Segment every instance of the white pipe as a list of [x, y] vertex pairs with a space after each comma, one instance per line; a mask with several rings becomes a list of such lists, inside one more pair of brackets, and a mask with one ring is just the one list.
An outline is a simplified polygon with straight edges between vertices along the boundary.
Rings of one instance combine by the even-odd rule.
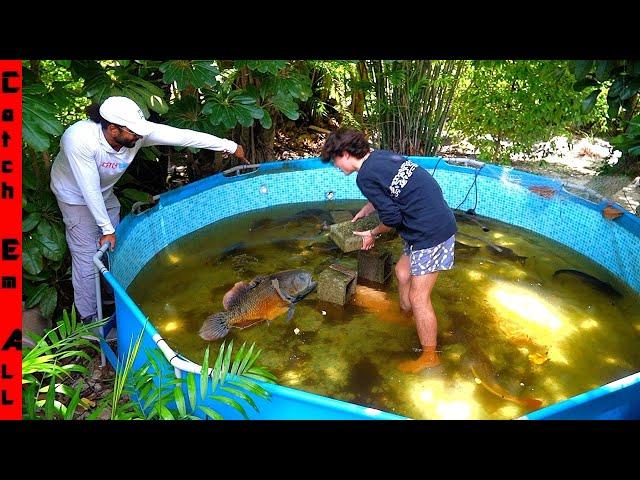
[[[180, 358], [176, 352], [168, 346], [166, 342], [157, 332], [152, 338], [165, 357], [174, 368], [174, 372], [177, 378], [181, 378], [181, 372], [201, 373], [201, 367], [193, 362]], [[94, 266], [99, 273], [96, 277], [97, 294], [100, 295], [99, 289], [100, 285], [100, 275], [108, 270], [101, 261], [101, 257], [110, 246], [110, 242], [105, 242], [99, 251], [93, 257]], [[102, 311], [100, 306], [98, 314], [101, 320]], [[210, 368], [209, 375], [214, 371]], [[102, 358], [104, 358], [104, 354], [101, 349]]]
[[[110, 242], [106, 241], [100, 248], [94, 256], [93, 259], [95, 274], [96, 299], [97, 303], [97, 321], [99, 322], [103, 320], [103, 318], [100, 277], [102, 272], [107, 270], [101, 260], [101, 258], [105, 252], [110, 246]], [[101, 366], [102, 368], [106, 366], [106, 356], [102, 348], [100, 349], [101, 359]], [[103, 325], [99, 330], [101, 337], [105, 339], [104, 329]]]
[[250, 165], [239, 165], [228, 169], [223, 171], [222, 174], [225, 176], [229, 176], [227, 175], [237, 171], [249, 169], [253, 169], [257, 170], [259, 168], [259, 164], [252, 164]]
[[454, 158], [446, 158], [444, 159], [446, 163], [457, 165], [468, 166], [475, 168], [481, 168], [486, 164], [480, 161], [466, 158], [460, 158], [456, 157]]
[[[165, 357], [174, 368], [183, 372], [189, 372], [198, 374], [201, 373], [202, 367], [195, 363], [179, 357], [177, 353], [173, 350], [159, 334], [155, 334], [152, 338]], [[209, 367], [209, 375], [213, 374], [213, 369]], [[180, 377], [176, 374], [179, 379]]]

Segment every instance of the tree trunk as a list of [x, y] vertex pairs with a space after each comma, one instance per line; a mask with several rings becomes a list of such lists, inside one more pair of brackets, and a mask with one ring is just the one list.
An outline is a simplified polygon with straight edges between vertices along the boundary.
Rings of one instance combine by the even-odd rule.
[[50, 170], [51, 164], [51, 157], [48, 151], [43, 151], [42, 154], [43, 163], [44, 163], [46, 170]]
[[189, 168], [190, 168], [193, 174], [192, 176], [192, 180], [196, 180], [201, 178], [202, 173], [200, 167], [193, 154], [190, 150], [186, 150], [188, 161]]
[[[350, 107], [350, 111], [356, 121], [359, 125], [363, 125], [363, 120], [365, 97], [364, 90], [360, 87], [356, 88], [352, 88], [352, 99]], [[368, 81], [368, 76], [365, 62], [361, 60], [358, 63], [356, 67], [357, 77], [356, 77], [359, 82]]]
[[[261, 163], [274, 159], [274, 152], [275, 130], [278, 116], [278, 112], [270, 108], [269, 113], [272, 119], [272, 128], [266, 129], [258, 122], [254, 120], [253, 126], [249, 127], [244, 127], [237, 125], [233, 130], [232, 139], [243, 146], [249, 160], [253, 163]], [[244, 66], [239, 72], [238, 76], [235, 81], [235, 86], [244, 90], [249, 85], [255, 86], [259, 91], [260, 87], [260, 79], [253, 77], [250, 70]]]
[[249, 127], [245, 127], [237, 126], [234, 130], [233, 137], [235, 141], [243, 146], [251, 163], [262, 163], [273, 160], [275, 155], [274, 151], [275, 131], [277, 115], [277, 111], [269, 111], [273, 120], [271, 128], [265, 129], [259, 122], [255, 122], [253, 126]]

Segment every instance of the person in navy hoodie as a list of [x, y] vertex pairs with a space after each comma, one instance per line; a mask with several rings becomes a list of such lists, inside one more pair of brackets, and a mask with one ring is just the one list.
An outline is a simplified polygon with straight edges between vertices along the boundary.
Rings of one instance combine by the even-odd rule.
[[431, 294], [440, 271], [452, 269], [454, 262], [455, 234], [457, 230], [454, 214], [444, 199], [440, 186], [426, 170], [403, 156], [389, 151], [372, 149], [363, 133], [353, 129], [341, 128], [330, 134], [323, 146], [321, 157], [324, 162], [331, 162], [347, 176], [357, 171], [356, 184], [369, 202], [354, 216], [352, 222], [377, 211], [381, 223], [371, 230], [352, 232], [363, 237], [363, 250], [371, 250], [378, 235], [395, 228], [404, 241], [403, 253], [395, 268], [402, 311], [413, 313], [422, 350], [419, 359], [402, 362], [398, 366], [400, 370], [415, 373], [439, 364], [437, 352], [437, 318], [431, 302]]

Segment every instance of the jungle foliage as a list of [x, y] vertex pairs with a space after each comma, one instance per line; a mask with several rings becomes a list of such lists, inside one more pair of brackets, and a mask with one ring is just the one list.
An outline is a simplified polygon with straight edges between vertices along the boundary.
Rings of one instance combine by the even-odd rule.
[[[410, 155], [435, 155], [445, 143], [465, 138], [477, 147], [481, 159], [506, 162], [511, 154], [531, 152], [533, 145], [562, 132], [607, 135], [630, 157], [637, 155], [640, 126], [637, 115], [638, 62], [577, 62], [576, 78], [570, 74], [573, 62], [509, 60], [496, 61], [358, 60], [30, 60], [23, 62], [23, 140], [24, 202], [23, 206], [24, 298], [27, 307], [38, 306], [49, 319], [71, 305], [70, 261], [60, 212], [48, 186], [52, 161], [58, 153], [60, 137], [70, 124], [85, 117], [84, 108], [114, 95], [125, 95], [136, 101], [151, 121], [202, 131], [242, 143], [249, 158], [256, 163], [274, 160], [274, 137], [290, 128], [318, 127], [317, 131], [328, 131], [342, 124], [366, 130], [375, 146]], [[121, 216], [126, 215], [134, 202], [145, 201], [175, 185], [170, 181], [178, 164], [186, 166], [186, 181], [193, 181], [238, 164], [237, 159], [208, 151], [164, 146], [143, 148], [114, 189], [122, 205]]]
[[579, 92], [588, 93], [581, 103], [583, 113], [589, 113], [599, 101], [606, 97], [607, 111], [606, 117], [611, 144], [622, 152], [622, 168], [636, 169], [640, 155], [640, 60], [584, 60], [570, 63], [570, 68], [575, 77], [574, 89]]
[[[512, 155], [520, 153], [531, 154], [535, 143], [548, 140], [556, 135], [565, 134], [572, 129], [578, 130], [590, 121], [580, 110], [581, 95], [572, 88], [573, 80], [566, 61], [541, 61], [509, 60], [487, 61], [473, 61], [454, 104], [450, 119], [451, 133], [466, 139], [479, 149], [479, 158], [488, 161], [506, 163]], [[597, 114], [603, 116], [600, 109]]]
[[88, 367], [92, 351], [98, 352], [96, 331], [108, 321], [85, 324], [78, 320], [73, 307], [70, 314], [65, 310], [54, 328], [45, 331], [42, 337], [31, 335], [33, 346], [25, 346], [22, 362], [22, 402], [23, 418], [30, 420], [73, 420], [82, 415], [88, 420], [106, 418], [114, 420], [169, 419], [224, 419], [214, 407], [218, 405], [229, 407], [248, 419], [247, 409], [260, 410], [255, 400], [259, 398], [270, 400], [270, 394], [259, 382], [272, 383], [276, 380], [272, 373], [257, 363], [261, 350], [256, 350], [253, 344], [247, 349], [245, 343], [233, 354], [233, 341], [227, 345], [223, 342], [211, 367], [209, 349], [205, 350], [198, 378], [191, 372], [180, 378], [176, 378], [174, 371], [158, 348], [145, 351], [147, 361], [135, 369], [134, 362], [140, 351], [142, 332], [129, 346], [123, 362], [117, 366], [110, 395], [97, 402], [82, 396], [85, 387], [84, 378], [90, 374]]

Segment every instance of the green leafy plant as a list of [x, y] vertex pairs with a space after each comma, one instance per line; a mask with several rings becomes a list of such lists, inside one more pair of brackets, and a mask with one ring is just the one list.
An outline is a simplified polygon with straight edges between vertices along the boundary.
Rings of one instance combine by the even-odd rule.
[[125, 96], [135, 101], [148, 118], [150, 109], [160, 114], [168, 112], [168, 106], [164, 98], [166, 93], [154, 83], [139, 76], [138, 71], [142, 65], [138, 62], [124, 61], [88, 61], [72, 60], [69, 68], [78, 76], [84, 78], [84, 92], [95, 103], [101, 103], [110, 96]]
[[54, 196], [49, 187], [49, 172], [42, 172], [39, 178], [34, 174], [30, 160], [30, 155], [27, 151], [24, 156], [23, 169], [23, 219], [22, 223], [23, 295], [26, 308], [38, 307], [45, 318], [52, 318], [58, 304], [58, 292], [62, 290], [61, 284], [70, 280], [70, 261], [61, 213]]
[[249, 157], [257, 163], [274, 158], [273, 147], [276, 124], [284, 117], [295, 122], [300, 116], [299, 106], [312, 95], [311, 84], [306, 68], [306, 62], [267, 60], [263, 61], [252, 61], [220, 62], [223, 66], [221, 73], [223, 79], [218, 89], [209, 91], [203, 90], [205, 105], [202, 110], [209, 118], [212, 125], [222, 125], [226, 128], [233, 128], [233, 138], [237, 139], [244, 145]]
[[548, 140], [555, 135], [565, 133], [568, 126], [580, 122], [582, 117], [579, 109], [580, 97], [572, 88], [572, 80], [566, 61], [520, 60], [483, 61], [473, 61], [468, 75], [463, 79], [463, 86], [453, 105], [449, 127], [468, 139], [479, 151], [479, 157], [486, 160], [508, 163], [511, 155], [520, 153], [531, 154], [534, 143]]
[[22, 383], [23, 387], [22, 406], [24, 419], [73, 419], [79, 405], [87, 407], [87, 402], [80, 397], [83, 385], [81, 380], [76, 387], [68, 384], [73, 378], [72, 373], [87, 375], [89, 371], [81, 362], [91, 360], [87, 350], [99, 351], [98, 346], [89, 340], [95, 337], [95, 329], [104, 325], [106, 320], [89, 324], [78, 322], [75, 310], [73, 307], [69, 316], [65, 310], [61, 319], [54, 328], [49, 330], [41, 337], [34, 334], [29, 337], [34, 341], [34, 347], [24, 346], [22, 364]]
[[48, 97], [46, 87], [42, 84], [33, 84], [29, 85], [25, 85], [22, 92], [23, 96], [22, 104], [23, 108], [23, 138], [26, 143], [37, 151], [47, 151], [51, 146], [52, 137], [59, 136], [63, 133], [63, 125], [56, 117], [57, 109], [56, 105]]
[[221, 124], [228, 129], [235, 127], [238, 123], [245, 127], [249, 127], [253, 125], [254, 119], [260, 120], [261, 125], [266, 128], [271, 128], [271, 118], [268, 113], [263, 108], [257, 107], [258, 99], [241, 91], [233, 91], [227, 95], [217, 94], [210, 94], [206, 97], [208, 101], [203, 110], [203, 114], [207, 115], [212, 125], [216, 125]]
[[369, 106], [365, 110], [368, 125], [372, 126], [381, 147], [404, 154], [415, 155], [434, 155], [440, 143], [440, 136], [461, 76], [466, 67], [466, 63], [462, 61], [385, 61], [375, 60], [365, 62], [366, 72], [362, 71], [359, 87], [370, 85], [372, 101], [364, 104]]
[[583, 112], [591, 112], [601, 93], [606, 92], [606, 100], [608, 107], [607, 114], [611, 131], [614, 135], [611, 139], [611, 144], [623, 152], [623, 165], [628, 166], [635, 163], [640, 155], [640, 109], [639, 101], [640, 95], [640, 60], [585, 60], [571, 62], [570, 67], [575, 77], [574, 89], [579, 92], [588, 91], [587, 96], [582, 100], [581, 107]]
[[215, 85], [217, 82], [216, 77], [220, 72], [212, 60], [172, 60], [160, 64], [158, 68], [163, 74], [163, 81], [168, 84], [175, 83], [178, 90], [183, 90], [189, 87], [201, 88], [207, 85]]
[[173, 370], [160, 350], [156, 349], [147, 352], [147, 362], [137, 370], [133, 370], [134, 360], [138, 354], [142, 338], [142, 332], [129, 347], [125, 363], [117, 369], [112, 398], [105, 400], [88, 418], [97, 418], [105, 408], [111, 408], [111, 419], [118, 420], [147, 419], [160, 419], [164, 420], [183, 419], [197, 420], [202, 418], [223, 419], [223, 415], [203, 402], [215, 402], [226, 405], [237, 411], [245, 418], [249, 418], [247, 413], [240, 400], [255, 410], [260, 411], [252, 396], [269, 400], [270, 394], [254, 380], [275, 383], [275, 377], [263, 367], [257, 366], [255, 362], [261, 351], [254, 351], [255, 344], [248, 349], [242, 345], [231, 361], [233, 342], [226, 347], [222, 344], [213, 367], [209, 368], [209, 346], [205, 351], [198, 383], [194, 374], [190, 372], [183, 377], [176, 378]]

